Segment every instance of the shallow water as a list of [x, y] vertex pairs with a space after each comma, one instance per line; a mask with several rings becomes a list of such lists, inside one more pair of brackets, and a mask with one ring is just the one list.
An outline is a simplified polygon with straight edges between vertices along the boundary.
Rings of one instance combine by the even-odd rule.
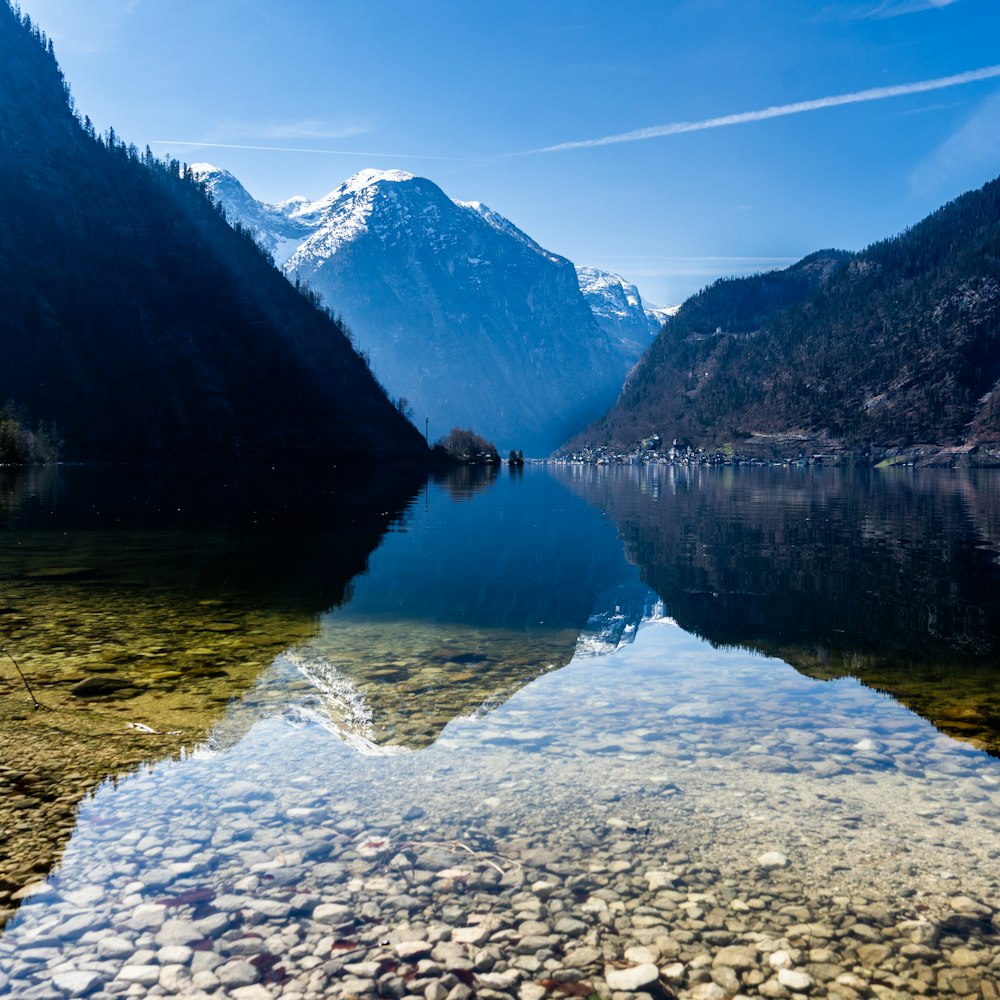
[[[732, 474], [533, 469], [492, 481], [432, 482], [394, 499], [374, 487], [333, 525], [296, 522], [289, 544], [318, 590], [273, 561], [288, 527], [263, 503], [264, 538], [231, 510], [183, 524], [170, 538], [131, 517], [64, 552], [37, 520], [58, 509], [73, 480], [20, 502], [3, 556], [20, 645], [38, 646], [24, 664], [45, 708], [35, 714], [12, 679], [0, 698], [3, 708], [9, 908], [18, 905], [0, 941], [0, 987], [6, 995], [355, 996], [612, 996], [654, 967], [643, 988], [669, 996], [992, 996], [1000, 957], [992, 913], [1000, 882], [1000, 762], [986, 709], [995, 692], [996, 478], [951, 474], [888, 478], [782, 470]], [[129, 686], [91, 697], [72, 693], [78, 674], [125, 679]], [[41, 852], [31, 830], [58, 815], [71, 825]], [[158, 561], [141, 587], [124, 569], [153, 545]], [[51, 619], [85, 645], [42, 638]], [[136, 663], [135, 650], [169, 658], [175, 669]], [[212, 558], [184, 577], [208, 536]], [[25, 550], [48, 553], [35, 577]], [[963, 741], [942, 733], [964, 718]], [[101, 642], [132, 652], [117, 662]], [[205, 591], [226, 582], [218, 605]]]

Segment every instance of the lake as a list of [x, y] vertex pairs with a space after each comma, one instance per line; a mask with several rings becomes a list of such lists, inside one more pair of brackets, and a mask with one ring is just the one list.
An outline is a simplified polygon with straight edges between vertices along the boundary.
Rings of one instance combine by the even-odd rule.
[[386, 470], [56, 468], [0, 473], [0, 730], [0, 995], [20, 997], [385, 997], [436, 1000], [653, 995], [657, 997], [997, 997], [1000, 963], [996, 910], [1000, 884], [1000, 475], [990, 471], [531, 466], [522, 471], [464, 469], [430, 478]]

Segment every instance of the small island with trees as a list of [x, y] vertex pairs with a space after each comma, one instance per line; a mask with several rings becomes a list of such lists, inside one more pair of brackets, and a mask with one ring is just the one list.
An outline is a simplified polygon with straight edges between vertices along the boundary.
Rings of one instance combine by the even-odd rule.
[[[443, 462], [471, 465], [502, 465], [503, 461], [495, 444], [468, 428], [464, 429], [455, 427], [446, 436], [435, 443], [434, 452]], [[524, 467], [523, 451], [511, 449], [506, 463], [511, 467]]]

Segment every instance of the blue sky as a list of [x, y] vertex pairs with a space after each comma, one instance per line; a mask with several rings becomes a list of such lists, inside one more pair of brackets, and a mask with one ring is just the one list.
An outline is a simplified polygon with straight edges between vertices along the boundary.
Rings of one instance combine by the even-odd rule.
[[258, 198], [274, 202], [298, 193], [317, 198], [363, 167], [405, 169], [434, 179], [453, 198], [485, 201], [547, 247], [575, 261], [621, 272], [655, 304], [676, 303], [718, 276], [780, 266], [823, 246], [857, 249], [912, 224], [947, 200], [1000, 174], [1000, 2], [994, 0], [622, 0], [618, 3], [507, 0], [503, 3], [306, 0], [21, 0], [21, 6], [50, 34], [81, 111], [128, 140], [189, 162], [207, 161], [232, 170]]

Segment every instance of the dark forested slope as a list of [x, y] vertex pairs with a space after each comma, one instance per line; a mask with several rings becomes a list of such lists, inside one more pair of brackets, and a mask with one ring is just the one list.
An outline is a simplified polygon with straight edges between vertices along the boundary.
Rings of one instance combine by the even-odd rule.
[[10, 398], [36, 418], [57, 423], [67, 458], [343, 456], [419, 455], [425, 451], [420, 434], [399, 415], [337, 325], [285, 281], [247, 235], [232, 231], [198, 186], [178, 168], [123, 145], [112, 132], [100, 138], [74, 116], [50, 43], [3, 1], [0, 14], [0, 401]]
[[928, 444], [947, 449], [1000, 442], [1000, 179], [951, 202], [915, 226], [856, 255], [821, 251], [785, 271], [717, 282], [685, 303], [637, 366], [612, 410], [568, 443], [567, 449], [599, 445], [627, 448], [649, 434], [689, 439], [695, 446], [748, 448], [787, 433], [850, 449], [897, 448]]

